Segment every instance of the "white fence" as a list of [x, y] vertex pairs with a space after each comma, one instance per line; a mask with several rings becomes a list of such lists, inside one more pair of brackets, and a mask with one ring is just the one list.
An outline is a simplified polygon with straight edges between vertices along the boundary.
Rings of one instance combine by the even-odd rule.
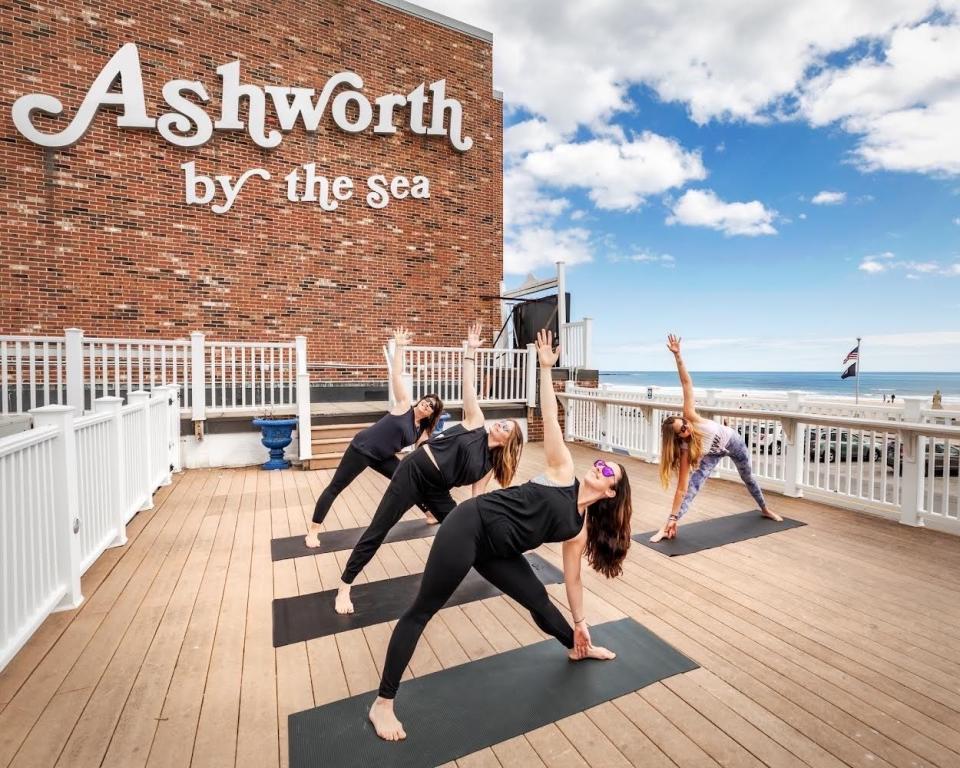
[[[535, 347], [531, 344], [525, 350], [495, 348], [478, 349], [475, 366], [477, 399], [482, 403], [528, 403], [529, 395], [535, 392], [535, 388], [531, 388], [528, 375], [531, 369], [535, 375], [537, 365]], [[463, 347], [419, 347], [413, 346], [403, 348], [404, 371], [410, 376], [411, 396], [415, 401], [428, 394], [437, 394], [446, 405], [462, 404], [462, 381]]]
[[149, 508], [156, 487], [170, 482], [171, 472], [179, 470], [179, 405], [176, 387], [157, 387], [151, 392], [131, 392], [128, 406], [112, 396], [97, 399], [94, 413], [77, 418], [71, 406], [49, 405], [31, 410], [34, 428], [0, 440], [0, 670], [4, 667], [51, 612], [75, 608], [81, 603], [80, 577], [107, 547], [126, 543], [125, 525], [139, 509]]
[[191, 410], [193, 420], [204, 420], [207, 409], [222, 411], [281, 409], [292, 412], [297, 399], [297, 360], [306, 360], [306, 337], [299, 336], [292, 342], [263, 343], [208, 341], [202, 332], [192, 333], [190, 339], [165, 340], [151, 339], [87, 338], [80, 329], [67, 329], [63, 337], [41, 336], [0, 336], [0, 413], [22, 413], [43, 405], [68, 404], [83, 412], [91, 411], [95, 399], [106, 396], [123, 396], [138, 390], [148, 391], [158, 386], [175, 385], [181, 387], [183, 407]]
[[[796, 410], [764, 410], [698, 402], [698, 412], [738, 430], [748, 447], [754, 472], [762, 486], [793, 496], [805, 496], [837, 506], [873, 511], [912, 525], [923, 524], [960, 535], [960, 427], [932, 422], [927, 418], [953, 420], [953, 412], [905, 410], [914, 420], [879, 419], [827, 414]], [[650, 462], [659, 462], [662, 420], [680, 412], [680, 402], [648, 399], [640, 393], [612, 393], [608, 390], [571, 387], [559, 395], [565, 407], [566, 437], [594, 443], [606, 450], [620, 450]], [[731, 479], [739, 477], [730, 460], [722, 461], [717, 474]]]
[[578, 322], [568, 323], [560, 323], [559, 327], [560, 359], [559, 363], [561, 367], [570, 368], [591, 368], [592, 324], [592, 318], [586, 318]]

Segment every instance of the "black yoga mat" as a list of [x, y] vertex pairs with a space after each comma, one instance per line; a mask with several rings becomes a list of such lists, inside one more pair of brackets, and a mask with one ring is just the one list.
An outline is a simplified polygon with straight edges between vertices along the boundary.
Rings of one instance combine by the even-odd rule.
[[408, 734], [402, 742], [386, 742], [377, 737], [366, 715], [377, 693], [369, 692], [288, 716], [290, 768], [392, 766], [423, 767], [443, 764], [637, 690], [662, 679], [695, 669], [698, 665], [630, 618], [590, 627], [593, 644], [606, 646], [618, 654], [615, 660], [569, 662], [566, 649], [552, 639], [433, 673], [403, 683], [396, 699], [396, 711]]
[[759, 510], [755, 510], [684, 525], [679, 524], [677, 538], [670, 540], [664, 539], [657, 543], [652, 543], [648, 540], [656, 531], [650, 531], [634, 535], [633, 540], [663, 554], [670, 556], [685, 555], [806, 525], [801, 521], [785, 518], [781, 523], [762, 516]]
[[[294, 597], [273, 600], [273, 645], [277, 647], [398, 619], [412, 603], [418, 592], [422, 574], [414, 574], [406, 576], [354, 585], [351, 591], [351, 597], [355, 610], [353, 614], [339, 615], [334, 609], [336, 589]], [[472, 569], [448, 601], [447, 606], [458, 605], [497, 596], [502, 593]], [[526, 557], [543, 584], [563, 583], [563, 572], [534, 553], [528, 553]]]
[[[320, 533], [320, 548], [309, 548], [304, 545], [304, 535], [274, 539], [271, 542], [272, 561], [275, 561], [353, 549], [366, 528], [361, 527]], [[434, 536], [439, 528], [437, 524], [431, 525], [422, 520], [402, 521], [393, 526], [384, 542], [394, 542]]]

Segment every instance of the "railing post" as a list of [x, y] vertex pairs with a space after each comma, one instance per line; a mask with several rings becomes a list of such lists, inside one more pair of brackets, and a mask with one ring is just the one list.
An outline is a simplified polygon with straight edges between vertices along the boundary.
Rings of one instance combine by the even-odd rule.
[[191, 378], [192, 412], [191, 418], [195, 422], [203, 422], [205, 418], [206, 397], [205, 382], [206, 375], [205, 356], [205, 336], [203, 332], [196, 331], [191, 333]]
[[58, 574], [65, 584], [67, 592], [54, 610], [70, 610], [79, 606], [83, 600], [80, 581], [80, 530], [77, 456], [74, 424], [75, 408], [64, 405], [49, 405], [29, 410], [35, 427], [54, 426], [60, 431], [52, 446], [54, 467], [52, 492], [57, 516], [54, 533], [57, 543]]
[[[144, 500], [142, 506], [138, 509], [141, 511], [153, 508], [153, 492], [151, 472], [152, 465], [151, 444], [151, 429], [149, 407], [150, 393], [142, 390], [137, 390], [128, 393], [128, 404], [133, 405], [142, 405], [145, 416], [144, 421], [144, 432], [137, 436], [139, 444], [138, 450], [142, 451], [144, 470], [144, 475], [148, 487], [141, 489], [144, 494]], [[133, 449], [133, 445], [127, 448]]]
[[173, 463], [171, 459], [172, 448], [171, 431], [171, 423], [170, 414], [173, 409], [173, 402], [171, 398], [171, 388], [166, 385], [161, 385], [152, 388], [151, 393], [152, 400], [163, 399], [163, 406], [165, 415], [164, 424], [164, 432], [166, 451], [164, 455], [163, 464], [165, 471], [164, 476], [160, 484], [162, 486], [170, 485], [172, 481]]
[[924, 466], [923, 456], [924, 446], [920, 437], [916, 432], [903, 430], [901, 434], [903, 450], [901, 461], [902, 478], [901, 483], [901, 509], [900, 522], [905, 525], [918, 527], [924, 525], [919, 512], [923, 490], [920, 476]]
[[[568, 399], [565, 404], [564, 421], [564, 440], [568, 442], [572, 439], [572, 429], [571, 425], [574, 420], [575, 411], [580, 405], [580, 401]], [[572, 393], [575, 388], [575, 383], [567, 379], [564, 386], [565, 393]]]
[[717, 401], [717, 390], [713, 389], [706, 389], [706, 405], [711, 406], [715, 406]]
[[169, 401], [171, 405], [170, 424], [170, 455], [171, 473], [178, 473], [182, 471], [182, 465], [180, 435], [181, 397], [181, 386], [177, 384], [168, 385]]
[[922, 423], [922, 412], [923, 407], [926, 402], [926, 398], [914, 397], [904, 397], [903, 416], [903, 421], [913, 423]]
[[[83, 346], [83, 330], [76, 328], [67, 328], [65, 332], [66, 386], [66, 404], [76, 409], [77, 415], [82, 415], [84, 411], [84, 369]], [[93, 398], [93, 390], [90, 397]]]
[[640, 408], [643, 420], [642, 428], [645, 432], [647, 450], [642, 452], [642, 458], [647, 461], [653, 463], [658, 460], [659, 450], [659, 425], [654, 422], [654, 410], [652, 406], [648, 405], [641, 405]]
[[592, 369], [592, 318], [586, 316], [583, 321], [583, 367], [587, 369]]
[[539, 367], [538, 354], [535, 342], [526, 345], [527, 353], [526, 387], [527, 389], [526, 395], [528, 408], [535, 408], [537, 400], [538, 373]]
[[310, 378], [308, 372], [298, 373], [297, 380], [297, 397], [299, 458], [301, 462], [307, 462], [312, 456], [312, 415], [310, 399]]
[[116, 531], [116, 536], [110, 546], [121, 546], [127, 543], [124, 494], [123, 482], [125, 475], [125, 466], [126, 453], [124, 449], [121, 410], [123, 403], [122, 398], [114, 396], [105, 396], [94, 401], [94, 412], [99, 413], [111, 413], [110, 430], [111, 453], [109, 461], [111, 470], [110, 475], [111, 496], [113, 507], [111, 511]]
[[[803, 461], [803, 437], [804, 429], [802, 425], [794, 419], [780, 419], [785, 443], [783, 454], [784, 466], [784, 495], [797, 498], [802, 497], [803, 493], [801, 489]], [[772, 450], [775, 446], [774, 442], [769, 449]]]
[[387, 343], [388, 388], [388, 404], [391, 409], [394, 407], [396, 400], [393, 383], [393, 362], [396, 349], [396, 339], [390, 338]]
[[787, 391], [787, 412], [797, 413], [801, 411], [800, 397], [802, 393], [798, 391]]

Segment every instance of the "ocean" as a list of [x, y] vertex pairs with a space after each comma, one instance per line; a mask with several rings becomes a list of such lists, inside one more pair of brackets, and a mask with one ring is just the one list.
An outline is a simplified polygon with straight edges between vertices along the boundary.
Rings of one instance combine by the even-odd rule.
[[[856, 387], [855, 378], [841, 380], [838, 372], [726, 372], [692, 371], [691, 375], [696, 388], [746, 392], [767, 391], [783, 392], [794, 390], [809, 394], [854, 397]], [[943, 398], [960, 399], [960, 373], [912, 372], [867, 372], [860, 377], [860, 396], [879, 401], [883, 395], [931, 397], [939, 387]], [[657, 386], [666, 387], [680, 387], [676, 371], [600, 371], [601, 384], [627, 385], [633, 387]]]

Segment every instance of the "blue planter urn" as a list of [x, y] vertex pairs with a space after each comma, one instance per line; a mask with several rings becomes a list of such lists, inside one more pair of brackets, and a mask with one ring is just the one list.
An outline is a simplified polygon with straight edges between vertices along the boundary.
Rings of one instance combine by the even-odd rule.
[[283, 469], [290, 467], [290, 461], [284, 459], [284, 449], [292, 442], [292, 432], [299, 420], [295, 418], [272, 419], [268, 418], [258, 418], [253, 420], [253, 425], [260, 428], [262, 435], [261, 442], [269, 451], [270, 459], [262, 465], [262, 469], [268, 470]]

